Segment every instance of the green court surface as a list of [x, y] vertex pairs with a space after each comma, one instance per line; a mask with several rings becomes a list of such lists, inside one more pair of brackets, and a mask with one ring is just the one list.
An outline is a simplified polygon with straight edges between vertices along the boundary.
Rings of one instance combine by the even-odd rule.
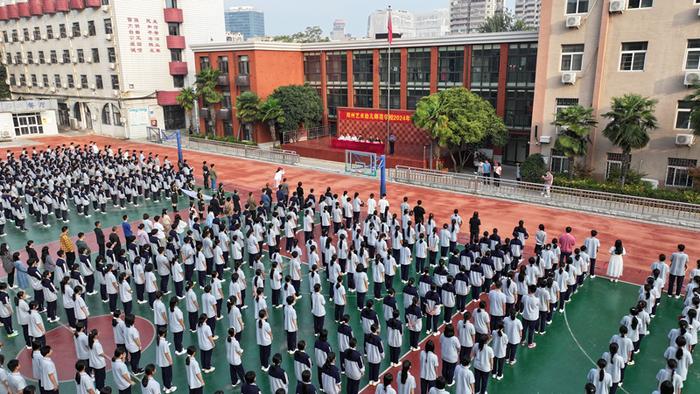
[[[518, 348], [518, 364], [506, 367], [503, 381], [489, 381], [489, 393], [582, 393], [587, 372], [606, 349], [611, 336], [617, 332], [620, 320], [637, 300], [638, 286], [622, 283], [614, 284], [601, 277], [587, 281], [567, 306], [566, 315], [557, 313], [545, 336], [536, 336], [538, 346], [534, 349]], [[669, 330], [676, 326], [676, 319], [682, 308], [681, 301], [664, 297], [650, 328], [651, 333], [643, 340], [640, 353], [635, 356], [636, 365], [627, 368], [623, 393], [651, 393], [656, 387], [655, 374], [665, 364], [663, 353], [669, 343], [666, 337]], [[91, 232], [94, 220], [101, 220], [106, 234], [109, 226], [120, 223], [122, 214], [128, 214], [132, 222], [147, 212], [152, 216], [169, 206], [169, 200], [158, 203], [151, 202], [136, 208], [132, 207], [124, 211], [112, 209], [106, 214], [93, 214], [92, 218], [76, 218], [73, 214], [69, 225], [74, 236], [78, 231]], [[249, 284], [245, 302], [250, 307], [243, 311], [246, 326], [241, 343], [244, 350], [243, 365], [245, 369], [255, 371], [258, 376], [258, 383], [263, 393], [270, 393], [267, 375], [261, 371], [255, 336], [254, 306]], [[239, 393], [239, 388], [231, 388], [225, 353], [225, 341], [228, 322], [226, 318], [216, 323], [218, 339], [212, 362], [217, 371], [204, 375], [206, 383], [205, 392], [210, 393], [220, 389], [227, 393]], [[275, 309], [270, 306], [270, 321], [274, 335], [272, 353], [282, 353], [283, 365], [290, 379], [290, 393], [296, 388], [292, 356], [286, 353], [286, 340], [283, 328], [283, 309]], [[303, 266], [302, 299], [298, 300], [299, 328], [298, 339], [307, 341], [307, 353], [313, 357], [314, 338], [306, 266]], [[22, 247], [27, 239], [34, 239], [37, 244], [56, 241], [60, 225], [45, 229], [32, 225], [30, 220], [28, 233], [19, 233], [9, 222], [7, 240], [14, 250]], [[348, 292], [346, 312], [351, 316], [351, 323], [362, 350], [362, 337], [360, 315], [356, 308], [356, 294]], [[186, 392], [184, 356], [175, 356], [174, 383], [180, 392]], [[337, 336], [336, 325], [333, 321], [333, 302], [327, 301], [326, 326], [332, 348], [337, 352]], [[690, 371], [683, 393], [700, 393], [700, 375], [700, 368], [695, 364]], [[23, 349], [22, 335], [8, 340], [3, 334], [4, 350], [7, 361]], [[108, 307], [97, 295], [86, 297], [93, 317], [108, 314]], [[152, 321], [152, 313], [147, 304], [141, 305], [134, 302], [134, 313]], [[155, 349], [153, 345], [143, 351], [141, 366], [155, 361]], [[185, 330], [184, 346], [198, 343], [196, 335]], [[398, 304], [403, 305], [400, 278], [394, 278]], [[72, 381], [61, 383], [61, 392], [74, 392], [75, 386]], [[386, 331], [380, 302], [375, 302], [375, 309], [379, 315], [384, 335]], [[245, 264], [246, 279], [250, 284], [252, 274]], [[404, 354], [408, 349], [408, 333], [405, 329]], [[386, 357], [381, 369], [388, 367], [388, 348], [385, 346]], [[65, 316], [59, 301], [59, 315], [65, 323]], [[227, 294], [229, 273], [226, 273], [224, 289]], [[327, 294], [328, 281], [323, 281], [323, 293]], [[107, 384], [112, 385], [111, 371], [107, 373]], [[181, 198], [180, 208], [186, 207], [186, 198]], [[418, 378], [419, 371], [416, 365], [412, 373]], [[47, 330], [59, 325], [48, 323]], [[313, 382], [318, 382], [314, 367]], [[269, 284], [266, 290], [270, 305]], [[111, 336], [112, 332], [103, 332], [103, 336]], [[53, 359], [60, 360], [60, 355], [55, 354]], [[105, 349], [108, 355], [114, 349]], [[160, 370], [156, 376], [160, 381]], [[141, 390], [137, 385], [134, 392]], [[371, 298], [371, 288], [367, 298]], [[184, 302], [180, 304], [184, 312]]]

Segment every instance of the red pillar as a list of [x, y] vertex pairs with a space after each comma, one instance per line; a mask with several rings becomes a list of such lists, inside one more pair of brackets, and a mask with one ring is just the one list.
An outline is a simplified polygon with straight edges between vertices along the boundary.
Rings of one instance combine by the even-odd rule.
[[430, 73], [430, 90], [431, 94], [438, 91], [437, 83], [438, 85], [439, 63], [439, 52], [437, 47], [432, 47], [431, 50]]
[[504, 117], [505, 113], [506, 89], [507, 80], [508, 58], [508, 43], [502, 43], [500, 49], [499, 73], [498, 86], [498, 90], [496, 112], [499, 117]]
[[379, 49], [374, 49], [373, 52], [373, 108], [377, 109], [380, 108], [380, 85], [379, 66], [380, 58], [379, 53]]
[[354, 88], [353, 83], [354, 79], [353, 70], [353, 52], [349, 50], [346, 53], [346, 61], [347, 67], [346, 71], [347, 79], [347, 97], [348, 107], [354, 107]]
[[321, 55], [321, 97], [323, 108], [323, 118], [322, 123], [324, 127], [328, 127], [328, 118], [327, 95], [327, 79], [326, 56], [326, 52], [322, 50]]
[[407, 70], [408, 56], [408, 52], [407, 48], [401, 48], [400, 51], [400, 109], [407, 109]]
[[463, 68], [464, 78], [463, 76], [464, 86], [470, 91], [471, 83], [471, 74], [472, 52], [472, 45], [466, 45], [464, 51], [464, 56], [465, 56], [463, 64], [464, 64], [464, 70]]

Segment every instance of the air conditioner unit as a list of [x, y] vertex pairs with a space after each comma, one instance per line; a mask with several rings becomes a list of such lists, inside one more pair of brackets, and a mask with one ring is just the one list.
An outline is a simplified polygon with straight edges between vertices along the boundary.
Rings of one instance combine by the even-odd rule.
[[26, 58], [25, 57], [22, 61], [23, 64], [28, 65], [29, 63], [28, 59]]
[[18, 87], [21, 87], [22, 86], [20, 81], [18, 80], [17, 80], [15, 85]]
[[89, 64], [92, 63], [93, 60], [92, 57], [87, 57], [85, 60], [87, 61], [85, 62]]
[[113, 96], [115, 96], [115, 97], [119, 96], [119, 90], [115, 90], [117, 89], [113, 90], [112, 91]]
[[3, 65], [7, 65], [8, 63], [7, 64], [7, 59], [3, 57], [4, 58], [0, 59], [0, 61]]
[[83, 31], [83, 36], [86, 37], [88, 37], [88, 33], [86, 30], [84, 33]]
[[51, 93], [55, 93], [56, 92], [56, 88], [55, 86], [51, 86], [49, 90], [50, 90]]
[[48, 36], [45, 34], [44, 33], [41, 37], [42, 40], [44, 41], [48, 40]]
[[675, 138], [675, 144], [679, 146], [689, 146], [693, 145], [695, 137], [693, 134], [677, 134]]
[[24, 42], [24, 38], [23, 36], [19, 36], [18, 38], [18, 42], [22, 43]]
[[65, 82], [62, 86], [63, 89], [68, 89], [68, 84], [66, 83]]
[[577, 75], [575, 72], [563, 72], [561, 76], [561, 80], [562, 84], [565, 84], [574, 85], [576, 81]]
[[102, 5], [102, 7], [101, 8], [103, 12], [108, 13], [110, 10], [110, 5]]
[[568, 16], [566, 19], [566, 27], [569, 28], [579, 28], [581, 25], [582, 21], [582, 17], [578, 15], [574, 15], [572, 16]]
[[58, 58], [57, 60], [58, 64], [62, 64], [64, 63], [63, 58]]
[[700, 81], [700, 72], [696, 71], [690, 71], [685, 73], [684, 80], [684, 85], [689, 86], [693, 86], [699, 83]]
[[111, 70], [115, 70], [116, 68], [116, 63], [109, 63], [109, 67]]
[[82, 89], [82, 85], [78, 84], [74, 87], [78, 90], [81, 90]]
[[641, 178], [641, 182], [645, 182], [650, 184], [652, 189], [658, 189], [659, 185], [659, 180], [651, 178]]
[[106, 33], [105, 38], [107, 41], [111, 41], [113, 37], [112, 38], [112, 34], [107, 34]]
[[549, 135], [543, 135], [539, 137], [539, 143], [542, 144], [547, 144], [551, 143], [551, 136]]
[[68, 32], [67, 34], [67, 38], [72, 39], [74, 37], [72, 32]]
[[77, 57], [71, 57], [71, 59], [72, 63], [77, 64], [78, 62], [78, 61]]
[[609, 4], [609, 13], [621, 13], [626, 9], [625, 0], [611, 0]]
[[90, 86], [92, 90], [96, 90], [96, 84], [93, 84]]

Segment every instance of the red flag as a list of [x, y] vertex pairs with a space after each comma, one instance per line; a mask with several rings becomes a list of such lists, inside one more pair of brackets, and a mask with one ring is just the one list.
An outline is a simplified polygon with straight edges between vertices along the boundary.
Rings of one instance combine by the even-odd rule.
[[388, 36], [388, 40], [389, 44], [391, 44], [393, 39], [393, 31], [392, 24], [391, 11], [388, 11], [388, 19], [387, 26]]

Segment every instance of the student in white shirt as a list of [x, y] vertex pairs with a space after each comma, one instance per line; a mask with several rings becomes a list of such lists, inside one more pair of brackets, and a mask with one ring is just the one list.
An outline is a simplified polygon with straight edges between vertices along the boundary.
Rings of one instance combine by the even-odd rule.
[[195, 357], [196, 349], [194, 346], [189, 346], [187, 349], [187, 356], [185, 360], [186, 368], [186, 373], [189, 389], [190, 394], [204, 394], [203, 388], [205, 384], [202, 375], [202, 371]]
[[474, 385], [475, 381], [474, 374], [469, 367], [470, 361], [469, 357], [461, 357], [460, 363], [455, 370], [456, 393], [470, 394], [475, 393], [474, 389]]
[[410, 373], [412, 365], [410, 361], [404, 359], [402, 366], [401, 371], [398, 376], [398, 394], [415, 394], [417, 387], [415, 377]]
[[477, 344], [472, 349], [471, 357], [474, 364], [475, 384], [474, 388], [476, 393], [483, 393], [487, 392], [487, 388], [489, 376], [493, 370], [494, 360], [494, 351], [487, 343], [488, 339], [488, 335], [482, 335], [477, 336]]
[[[160, 384], [156, 381], [154, 377], [155, 373], [155, 365], [149, 363], [144, 370], [145, 374], [140, 383], [142, 390], [142, 394], [161, 394], [161, 388]], [[172, 391], [169, 391], [167, 388], [164, 392], [169, 393]]]
[[375, 391], [375, 394], [397, 394], [396, 390], [392, 386], [393, 381], [393, 377], [392, 373], [386, 373], [383, 377], [382, 383], [378, 385]]
[[298, 326], [297, 319], [297, 315], [296, 311], [294, 307], [295, 302], [295, 298], [292, 294], [286, 297], [286, 304], [284, 308], [284, 329], [286, 333], [288, 353], [293, 354], [296, 349], [297, 337]]
[[590, 274], [591, 278], [595, 278], [595, 267], [597, 259], [597, 255], [600, 245], [600, 240], [596, 237], [598, 233], [595, 229], [590, 231], [591, 236], [585, 239], [584, 244], [586, 246], [586, 250], [589, 256], [590, 266], [589, 264]]
[[25, 378], [21, 375], [20, 370], [20, 365], [19, 360], [13, 359], [7, 364], [9, 372], [7, 379], [10, 393], [21, 393], [22, 391], [27, 385]]
[[256, 341], [259, 349], [261, 369], [266, 372], [269, 370], [271, 347], [273, 336], [271, 327], [267, 320], [268, 316], [266, 310], [259, 310], [258, 317], [256, 324]]
[[442, 367], [442, 371], [441, 375], [444, 377], [447, 384], [452, 386], [454, 379], [454, 375], [456, 366], [459, 359], [459, 355], [461, 348], [459, 340], [457, 336], [455, 336], [454, 326], [451, 324], [446, 325], [444, 333], [440, 338], [441, 351]]
[[205, 373], [213, 372], [216, 368], [211, 365], [212, 352], [215, 346], [215, 338], [211, 327], [207, 323], [208, 318], [206, 314], [203, 313], [198, 320], [197, 333], [197, 337], [202, 365], [202, 371]]
[[[165, 393], [170, 393], [176, 391], [177, 387], [172, 385], [173, 371], [172, 373], [173, 361], [170, 349], [170, 343], [166, 340], [167, 329], [163, 328], [158, 331], [156, 342], [156, 356], [155, 361], [158, 367], [160, 367], [163, 379], [163, 384]], [[146, 374], [148, 377], [148, 371], [150, 364], [146, 368]]]
[[95, 389], [100, 390], [105, 386], [106, 372], [106, 361], [107, 357], [98, 338], [99, 334], [98, 330], [94, 329], [88, 334], [89, 361], [87, 365], [91, 371], [94, 378]]
[[44, 346], [41, 350], [41, 354], [43, 358], [41, 365], [41, 376], [40, 380], [43, 393], [48, 394], [58, 394], [59, 390], [59, 385], [57, 372], [55, 364], [51, 358], [52, 350], [50, 346]]
[[587, 376], [587, 382], [594, 385], [596, 394], [608, 394], [612, 386], [612, 378], [610, 374], [605, 370], [607, 366], [607, 362], [601, 358], [596, 363], [597, 367], [590, 370]]
[[236, 332], [233, 328], [229, 328], [228, 332], [228, 336], [226, 340], [226, 354], [229, 365], [229, 372], [232, 386], [237, 386], [240, 382], [244, 381], [245, 375], [245, 371], [242, 362], [242, 354], [244, 352], [235, 336], [236, 336]]
[[439, 362], [437, 355], [434, 352], [435, 346], [432, 340], [429, 340], [426, 344], [425, 349], [420, 354], [420, 377], [421, 393], [427, 393], [430, 388], [434, 387], [437, 376], [437, 370]]
[[510, 311], [509, 316], [503, 321], [505, 333], [508, 339], [506, 350], [506, 363], [513, 365], [517, 362], [516, 355], [517, 349], [521, 342], [522, 338], [523, 326], [521, 321], [517, 317], [517, 313], [515, 309]]
[[80, 360], [75, 364], [76, 373], [75, 377], [76, 391], [77, 394], [95, 394], [97, 393], [93, 379], [90, 375], [86, 372], [87, 366], [85, 362]]
[[124, 321], [125, 327], [124, 337], [126, 350], [130, 353], [130, 365], [133, 374], [140, 374], [144, 371], [139, 366], [141, 355], [141, 349], [142, 347], [140, 339], [140, 334], [138, 330], [134, 325], [135, 321], [135, 317], [133, 314], [125, 317]]
[[173, 333], [173, 337], [175, 348], [175, 354], [178, 355], [186, 354], [182, 344], [183, 340], [183, 335], [185, 328], [183, 313], [178, 305], [178, 297], [172, 297], [169, 303], [168, 324], [169, 331]]

